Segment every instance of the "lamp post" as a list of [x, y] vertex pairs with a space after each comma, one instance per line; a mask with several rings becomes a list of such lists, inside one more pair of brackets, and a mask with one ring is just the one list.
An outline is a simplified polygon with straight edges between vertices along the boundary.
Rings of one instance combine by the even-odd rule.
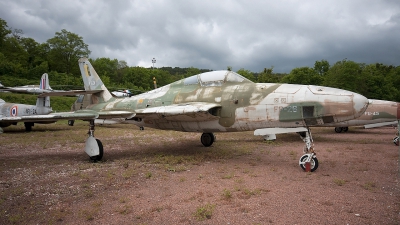
[[154, 68], [154, 64], [156, 63], [156, 59], [154, 57], [152, 60], [153, 66], [153, 70]]

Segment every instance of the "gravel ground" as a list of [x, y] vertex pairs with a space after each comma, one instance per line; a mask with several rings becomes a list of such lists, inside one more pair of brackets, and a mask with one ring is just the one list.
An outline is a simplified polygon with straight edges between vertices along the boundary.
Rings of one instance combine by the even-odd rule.
[[374, 129], [350, 128], [347, 133], [335, 133], [332, 128], [312, 128], [315, 147], [320, 165], [317, 171], [310, 173], [303, 172], [298, 164], [304, 144], [297, 134], [287, 134], [277, 135], [277, 141], [264, 141], [250, 132], [216, 134], [217, 140], [211, 148], [201, 146], [199, 134], [147, 129], [140, 131], [137, 127], [129, 125], [116, 125], [105, 127], [96, 127], [96, 137], [103, 141], [105, 154], [102, 162], [92, 163], [83, 151], [87, 128], [86, 122], [72, 127], [60, 123], [47, 125], [36, 125], [30, 133], [23, 132], [23, 126], [5, 128], [5, 133], [0, 135], [0, 224], [400, 224], [399, 160], [399, 148], [391, 142], [396, 130], [390, 127]]

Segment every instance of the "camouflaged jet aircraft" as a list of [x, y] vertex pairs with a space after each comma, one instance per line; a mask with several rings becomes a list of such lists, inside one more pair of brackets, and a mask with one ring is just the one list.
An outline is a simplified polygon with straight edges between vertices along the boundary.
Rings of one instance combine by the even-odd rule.
[[[207, 147], [212, 145], [215, 140], [214, 132], [237, 132], [269, 128], [272, 134], [275, 130], [299, 128], [304, 128], [299, 132], [305, 143], [304, 153], [299, 162], [300, 166], [305, 170], [308, 163], [312, 172], [318, 168], [318, 161], [314, 151], [312, 138], [309, 126], [313, 125], [335, 123], [354, 119], [362, 115], [368, 106], [368, 99], [361, 95], [348, 91], [332, 88], [319, 86], [269, 83], [255, 83], [232, 71], [215, 71], [203, 73], [186, 78], [148, 92], [126, 98], [114, 98], [107, 89], [90, 63], [87, 58], [80, 58], [79, 64], [84, 82], [85, 90], [77, 94], [91, 94], [90, 105], [83, 109], [75, 112], [91, 114], [98, 119], [121, 118], [140, 127], [150, 127], [158, 129], [202, 133], [200, 140], [203, 145]], [[93, 160], [101, 160], [103, 153], [103, 146], [100, 140], [94, 138], [95, 119], [89, 119], [89, 136], [86, 142], [85, 151]], [[59, 93], [45, 93], [38, 96], [52, 96], [59, 95]]]

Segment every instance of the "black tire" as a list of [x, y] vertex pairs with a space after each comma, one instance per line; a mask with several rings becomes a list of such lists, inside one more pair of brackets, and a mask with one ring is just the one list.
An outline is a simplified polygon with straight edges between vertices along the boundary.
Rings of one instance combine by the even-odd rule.
[[344, 127], [342, 128], [343, 132], [347, 132], [348, 131], [348, 127]]
[[[311, 161], [311, 172], [315, 172], [313, 171], [317, 170], [319, 164], [318, 161], [316, 157], [313, 157]], [[303, 155], [300, 159], [300, 162], [304, 162], [307, 158], [307, 155]], [[304, 164], [300, 164], [300, 167], [305, 171], [306, 169]]]
[[68, 120], [68, 124], [69, 126], [73, 126], [74, 124], [74, 120]]
[[337, 133], [341, 133], [343, 129], [341, 128], [343, 127], [335, 127], [335, 132]]
[[206, 147], [210, 147], [213, 143], [215, 141], [215, 137], [213, 133], [203, 133], [201, 136], [201, 143]]
[[93, 156], [90, 157], [90, 159], [94, 162], [101, 161], [103, 156], [104, 151], [103, 148], [102, 142], [98, 139], [96, 139], [96, 141], [99, 147], [99, 155]]
[[34, 123], [30, 122], [26, 122], [24, 123], [25, 127], [25, 130], [28, 132], [32, 131], [32, 126], [34, 126]]

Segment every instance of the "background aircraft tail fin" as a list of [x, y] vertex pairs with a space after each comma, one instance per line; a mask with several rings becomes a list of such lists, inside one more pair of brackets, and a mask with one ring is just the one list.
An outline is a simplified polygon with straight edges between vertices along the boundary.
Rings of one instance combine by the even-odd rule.
[[[46, 114], [51, 112], [52, 110], [51, 106], [50, 105], [50, 97], [48, 96], [44, 97], [38, 97], [36, 102], [37, 112], [39, 114]], [[41, 78], [39, 88], [45, 90], [49, 90], [50, 88], [49, 82], [48, 75], [47, 73], [44, 73]]]
[[48, 75], [47, 73], [44, 73], [41, 78], [39, 88], [43, 90], [47, 90], [51, 89], [49, 84]]
[[[111, 93], [107, 89], [97, 73], [87, 58], [83, 58], [79, 59], [79, 65], [83, 81], [84, 81], [84, 87], [86, 91], [101, 90], [103, 90], [102, 91], [98, 93], [92, 94], [92, 103], [98, 103], [103, 101], [105, 102], [111, 99], [112, 97]], [[93, 97], [97, 97], [98, 98], [93, 98]]]

